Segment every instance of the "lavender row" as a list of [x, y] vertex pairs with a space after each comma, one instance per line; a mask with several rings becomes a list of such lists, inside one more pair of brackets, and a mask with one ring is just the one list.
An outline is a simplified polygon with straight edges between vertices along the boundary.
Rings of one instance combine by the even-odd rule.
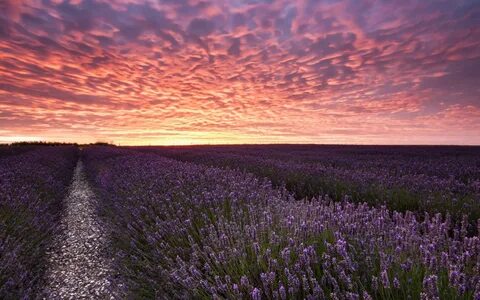
[[4, 145], [0, 145], [0, 159], [8, 157], [14, 155], [25, 153], [36, 148], [35, 146], [16, 146]]
[[8, 156], [0, 159], [0, 299], [26, 299], [33, 298], [37, 295], [45, 268], [45, 252], [59, 223], [62, 209], [62, 201], [70, 181], [77, 158], [77, 149], [73, 147], [33, 147], [21, 154]]
[[372, 205], [385, 204], [390, 208], [399, 211], [421, 211], [450, 213], [459, 218], [464, 214], [469, 214], [471, 221], [480, 218], [480, 147], [392, 147], [370, 146], [299, 146], [222, 146], [200, 147], [151, 147], [137, 148], [142, 151], [152, 152], [180, 160], [210, 165], [244, 170], [269, 179], [276, 185], [284, 185], [300, 199], [327, 195], [336, 200], [340, 200], [347, 196], [354, 201], [361, 202], [365, 201]]
[[214, 168], [171, 160], [159, 156], [120, 149], [91, 148], [86, 151], [86, 162], [89, 174], [103, 198], [101, 212], [110, 225], [113, 247], [117, 250], [116, 267], [128, 286], [132, 298], [271, 299], [480, 299], [480, 240], [478, 236], [467, 236], [467, 220], [456, 226], [447, 217], [426, 215], [420, 222], [414, 214], [391, 212], [384, 207], [372, 208], [366, 205], [316, 198], [312, 201], [295, 201], [287, 190], [273, 188], [271, 183], [244, 172]]

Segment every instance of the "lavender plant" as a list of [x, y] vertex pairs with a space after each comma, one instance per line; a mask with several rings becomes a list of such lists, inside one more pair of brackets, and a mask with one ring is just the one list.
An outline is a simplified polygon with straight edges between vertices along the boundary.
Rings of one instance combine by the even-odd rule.
[[45, 252], [57, 227], [62, 207], [62, 200], [65, 195], [77, 158], [77, 151], [75, 147], [49, 147], [43, 146], [34, 148], [22, 154], [8, 156], [0, 159], [0, 299], [27, 299], [36, 297], [45, 267]]
[[299, 199], [329, 195], [332, 199], [341, 200], [347, 195], [353, 202], [366, 202], [372, 205], [386, 204], [390, 209], [400, 211], [439, 212], [444, 213], [448, 212], [458, 219], [464, 214], [468, 214], [472, 222], [480, 217], [480, 147], [403, 147], [359, 146], [333, 146], [285, 145], [283, 146], [242, 146], [178, 147], [152, 147], [136, 148], [142, 151], [156, 153], [180, 160], [215, 166], [244, 170], [262, 177], [266, 177], [278, 186], [283, 185]]
[[411, 212], [401, 213], [389, 210], [384, 206], [373, 208], [364, 203], [355, 204], [347, 201], [335, 202], [328, 198], [317, 197], [310, 201], [294, 201], [293, 195], [284, 189], [272, 187], [271, 183], [247, 173], [179, 162], [154, 155], [125, 150], [94, 147], [86, 150], [85, 159], [90, 177], [97, 187], [102, 198], [100, 210], [111, 230], [112, 244], [117, 253], [116, 268], [126, 282], [131, 298], [268, 299], [478, 299], [480, 295], [480, 236], [467, 236], [467, 219], [456, 226], [448, 216], [426, 214], [421, 221]]
[[19, 154], [27, 152], [36, 148], [35, 146], [20, 146], [4, 145], [0, 145], [0, 159], [10, 156]]

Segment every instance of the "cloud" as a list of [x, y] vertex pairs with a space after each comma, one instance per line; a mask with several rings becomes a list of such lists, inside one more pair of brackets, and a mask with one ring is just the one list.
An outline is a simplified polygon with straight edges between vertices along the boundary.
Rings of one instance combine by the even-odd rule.
[[188, 26], [187, 31], [190, 34], [200, 37], [206, 36], [212, 33], [215, 29], [215, 25], [212, 21], [205, 19], [200, 18], [196, 18], [192, 20]]
[[212, 0], [150, 1], [130, 0], [2, 1], [0, 20], [0, 123], [11, 136], [58, 136], [63, 130], [74, 138], [88, 139], [93, 131], [98, 138], [113, 138], [124, 143], [155, 143], [188, 141], [226, 142], [230, 139], [243, 142], [250, 141], [388, 143], [405, 142], [480, 143], [479, 120], [480, 100], [480, 30], [478, 26], [480, 4], [476, 0], [444, 1], [355, 1], [276, 0], [226, 1]]
[[237, 56], [239, 56], [241, 52], [240, 48], [241, 42], [239, 38], [237, 38], [233, 40], [231, 45], [228, 49], [228, 54], [231, 55], [239, 57]]
[[67, 102], [72, 102], [84, 104], [102, 104], [103, 100], [99, 97], [92, 95], [77, 94], [55, 88], [55, 87], [48, 85], [40, 84], [30, 87], [24, 87], [18, 86], [2, 83], [0, 83], [0, 90], [15, 94], [20, 94], [37, 98], [41, 98], [54, 99]]

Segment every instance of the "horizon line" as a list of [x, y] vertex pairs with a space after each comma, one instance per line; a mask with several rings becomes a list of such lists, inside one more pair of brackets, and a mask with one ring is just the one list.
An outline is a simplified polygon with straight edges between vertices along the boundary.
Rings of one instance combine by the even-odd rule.
[[296, 146], [294, 145], [303, 146], [379, 146], [418, 147], [480, 147], [480, 144], [372, 144], [338, 143], [291, 143], [287, 142], [269, 143], [226, 143], [184, 144], [124, 144], [112, 142], [94, 142], [88, 143], [68, 142], [46, 141], [17, 141], [6, 143], [0, 142], [0, 146], [30, 145], [46, 144], [44, 145], [55, 144], [76, 145], [80, 146], [85, 145], [108, 145], [120, 147], [169, 147], [210, 146], [267, 146], [271, 145], [280, 146]]

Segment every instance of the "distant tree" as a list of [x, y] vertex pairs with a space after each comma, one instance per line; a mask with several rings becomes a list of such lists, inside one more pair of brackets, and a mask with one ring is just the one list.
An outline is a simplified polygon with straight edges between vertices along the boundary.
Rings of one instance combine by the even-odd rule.
[[106, 142], [98, 141], [94, 143], [90, 143], [89, 145], [102, 146], [114, 146], [116, 145], [112, 142]]

